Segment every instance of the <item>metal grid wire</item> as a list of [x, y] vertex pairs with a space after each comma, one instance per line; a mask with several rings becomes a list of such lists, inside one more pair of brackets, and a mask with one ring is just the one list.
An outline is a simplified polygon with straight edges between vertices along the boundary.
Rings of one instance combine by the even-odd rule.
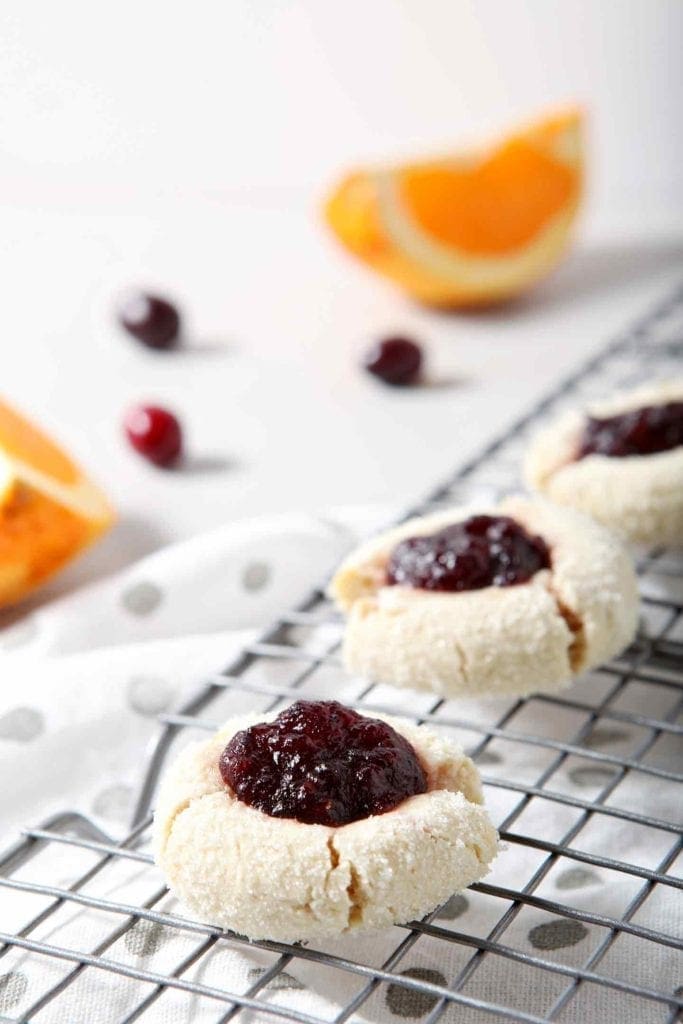
[[[679, 715], [683, 701], [683, 559], [660, 548], [641, 554], [638, 565], [644, 612], [637, 639], [628, 651], [562, 696], [544, 695], [498, 704], [487, 715], [470, 703], [399, 692], [344, 677], [338, 658], [341, 622], [320, 589], [283, 616], [221, 674], [205, 682], [178, 713], [160, 715], [160, 730], [142, 782], [133, 827], [123, 838], [113, 839], [82, 815], [67, 812], [23, 833], [22, 839], [0, 859], [0, 891], [33, 897], [37, 908], [29, 920], [0, 933], [0, 956], [59, 967], [44, 981], [42, 994], [8, 1022], [78, 1021], [55, 1010], [84, 978], [106, 997], [112, 986], [133, 985], [126, 1009], [106, 1019], [124, 1024], [147, 1018], [157, 1001], [171, 995], [214, 1007], [213, 1021], [272, 1018], [319, 1024], [320, 1020], [273, 996], [296, 965], [321, 976], [320, 991], [326, 992], [331, 971], [354, 983], [332, 1019], [334, 1024], [361, 1019], [379, 989], [412, 993], [416, 1015], [429, 1024], [441, 1020], [548, 1022], [563, 1020], [580, 992], [627, 999], [632, 1018], [674, 1022], [683, 1002], [680, 989], [644, 985], [638, 977], [613, 976], [606, 967], [613, 944], [625, 939], [641, 943], [643, 960], [656, 966], [661, 949], [683, 945], [676, 936], [644, 925], [638, 913], [655, 894], [670, 899], [683, 881], [669, 872], [682, 848], [678, 823], [658, 814], [657, 792], [683, 779], [654, 756], [661, 742], [675, 742], [683, 730]], [[297, 696], [324, 697], [332, 693], [365, 712], [388, 711], [455, 732], [481, 767], [488, 802], [497, 795], [508, 800], [498, 825], [504, 842], [532, 856], [529, 878], [508, 887], [483, 881], [468, 892], [487, 898], [490, 927], [482, 935], [440, 924], [439, 912], [395, 930], [396, 945], [378, 964], [370, 957], [354, 959], [313, 947], [267, 942], [254, 943], [159, 907], [169, 898], [148, 852], [151, 809], [158, 778], [172, 748], [219, 724], [233, 710], [278, 709]], [[680, 370], [683, 347], [683, 288], [570, 376], [506, 433], [405, 515], [472, 500], [494, 499], [518, 487], [520, 453], [538, 424], [564, 407]], [[582, 906], [539, 895], [544, 879], [560, 865], [599, 868], [611, 880], [631, 883], [622, 914], [613, 918]], [[598, 939], [587, 959], [530, 953], [505, 937], [529, 907], [552, 918], [594, 926]], [[553, 977], [551, 996], [541, 1016], [493, 986], [471, 984], [494, 958]], [[573, 843], [597, 818], [611, 825], [646, 829], [657, 857], [652, 866], [625, 862], [587, 844], [581, 850]], [[182, 955], [155, 972], [120, 954], [121, 943], [142, 927], [166, 926], [186, 940]], [[202, 980], [201, 964], [223, 944], [226, 949], [261, 950], [268, 966], [251, 973], [249, 983], [228, 988]], [[50, 943], [50, 926], [66, 911], [97, 914], [106, 923], [96, 942], [80, 927], [61, 945]], [[412, 949], [427, 936], [443, 954], [438, 966], [457, 963], [452, 977], [402, 969]], [[598, 780], [593, 797], [585, 800], [557, 782], [570, 763], [592, 771]], [[626, 753], [603, 753], [590, 742], [598, 729], [616, 725], [635, 737]], [[568, 815], [565, 833], [551, 839], [542, 825], [524, 826], [527, 811], [549, 806]], [[495, 744], [510, 744], [529, 753], [525, 771], [511, 777], [495, 770]], [[124, 889], [98, 889], [98, 880], [123, 866], [139, 872], [130, 898], [117, 898]], [[653, 799], [617, 800], [619, 787], [635, 779]], [[634, 684], [648, 693], [648, 714], [632, 709], [624, 698]], [[542, 726], [564, 716], [570, 724], [564, 734]], [[655, 966], [645, 977], [658, 978]]]

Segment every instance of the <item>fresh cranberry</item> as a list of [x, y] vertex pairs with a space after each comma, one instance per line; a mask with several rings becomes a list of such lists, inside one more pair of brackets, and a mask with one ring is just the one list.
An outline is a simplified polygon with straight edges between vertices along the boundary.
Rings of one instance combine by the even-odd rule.
[[386, 576], [388, 585], [402, 585], [425, 590], [448, 591], [461, 591], [478, 589], [490, 586], [506, 586], [526, 582], [539, 570], [550, 566], [550, 555], [544, 540], [539, 536], [531, 536], [513, 518], [478, 515], [444, 528], [433, 534], [405, 539], [396, 546], [390, 555]]
[[589, 417], [585, 425], [579, 447], [579, 459], [591, 454], [600, 454], [612, 457], [652, 454], [665, 451], [683, 445], [683, 401], [674, 401], [662, 405], [646, 406], [624, 413], [605, 418]]
[[124, 426], [128, 438], [133, 447], [148, 460], [161, 467], [168, 467], [178, 460], [182, 447], [182, 431], [178, 420], [173, 414], [162, 408], [154, 406], [135, 406], [129, 410], [125, 417]]
[[396, 386], [408, 385], [414, 383], [418, 378], [422, 364], [422, 351], [416, 343], [408, 339], [400, 337], [391, 337], [379, 341], [371, 348], [364, 360], [364, 367], [370, 372], [388, 384]]
[[137, 292], [128, 296], [122, 303], [118, 312], [118, 318], [121, 325], [140, 342], [149, 347], [157, 349], [167, 349], [173, 346], [177, 340], [180, 329], [180, 317], [176, 308], [167, 300], [157, 296], [141, 292]]
[[236, 734], [222, 752], [219, 763], [221, 777], [241, 801], [275, 817], [292, 818], [304, 823], [337, 826], [391, 810], [408, 797], [428, 790], [425, 773], [411, 744], [385, 722], [363, 716], [335, 701], [302, 701], [293, 704], [270, 723], [257, 724]]

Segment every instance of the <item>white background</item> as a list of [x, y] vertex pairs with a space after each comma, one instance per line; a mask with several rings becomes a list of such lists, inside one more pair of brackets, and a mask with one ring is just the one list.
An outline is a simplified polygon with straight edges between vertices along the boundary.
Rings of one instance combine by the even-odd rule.
[[[683, 5], [677, 0], [336, 0], [227, 0], [194, 3], [16, 2], [0, 10], [0, 272], [3, 285], [2, 391], [65, 439], [110, 492], [121, 512], [117, 531], [63, 580], [61, 588], [125, 563], [163, 543], [236, 518], [343, 503], [408, 501], [464, 458], [570, 367], [675, 282], [683, 261]], [[589, 197], [575, 253], [554, 278], [522, 303], [486, 314], [436, 315], [412, 306], [340, 252], [320, 224], [319, 203], [336, 176], [353, 163], [450, 149], [563, 101], [583, 101], [589, 113]], [[188, 314], [188, 351], [175, 355], [149, 354], [118, 333], [110, 311], [119, 288], [131, 284], [150, 284], [176, 297]], [[123, 409], [138, 398], [167, 402], [187, 427], [188, 466], [174, 473], [156, 472], [128, 450], [119, 430]], [[422, 339], [429, 352], [431, 387], [399, 393], [379, 387], [356, 368], [368, 340], [386, 331], [406, 332]]]

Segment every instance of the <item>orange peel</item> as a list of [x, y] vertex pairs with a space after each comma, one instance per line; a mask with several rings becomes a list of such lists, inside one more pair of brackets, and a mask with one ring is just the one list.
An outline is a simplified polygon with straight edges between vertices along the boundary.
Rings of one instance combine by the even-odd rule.
[[110, 527], [114, 518], [113, 510], [103, 492], [91, 481], [68, 455], [33, 424], [4, 401], [0, 400], [0, 607], [17, 603], [55, 574]]
[[578, 107], [553, 114], [516, 132], [492, 148], [442, 159], [351, 173], [339, 183], [325, 203], [325, 217], [334, 234], [351, 253], [413, 297], [432, 306], [453, 307], [487, 304], [520, 295], [544, 276], [558, 263], [568, 246], [581, 197], [583, 176], [582, 115]]

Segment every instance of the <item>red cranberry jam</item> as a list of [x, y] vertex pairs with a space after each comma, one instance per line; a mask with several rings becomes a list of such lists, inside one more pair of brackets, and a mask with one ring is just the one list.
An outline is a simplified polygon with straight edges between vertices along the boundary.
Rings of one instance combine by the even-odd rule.
[[600, 454], [612, 457], [622, 457], [634, 455], [646, 455], [666, 451], [683, 445], [683, 401], [674, 401], [662, 405], [646, 406], [607, 418], [588, 418], [581, 438], [578, 459], [591, 454]]
[[411, 744], [386, 723], [376, 719], [365, 717], [335, 701], [308, 701], [300, 700], [281, 712], [274, 721], [255, 725], [236, 734], [222, 752], [219, 763], [221, 777], [241, 801], [274, 817], [292, 818], [304, 823], [338, 826], [390, 810], [410, 796], [426, 792], [427, 784], [425, 773]]
[[513, 518], [502, 516], [477, 515], [446, 527], [431, 535], [408, 538], [397, 545], [391, 554], [387, 568], [387, 583], [438, 591], [460, 591], [480, 589], [491, 585], [506, 586], [526, 582], [541, 569], [550, 567], [550, 553], [542, 537], [529, 535]]

